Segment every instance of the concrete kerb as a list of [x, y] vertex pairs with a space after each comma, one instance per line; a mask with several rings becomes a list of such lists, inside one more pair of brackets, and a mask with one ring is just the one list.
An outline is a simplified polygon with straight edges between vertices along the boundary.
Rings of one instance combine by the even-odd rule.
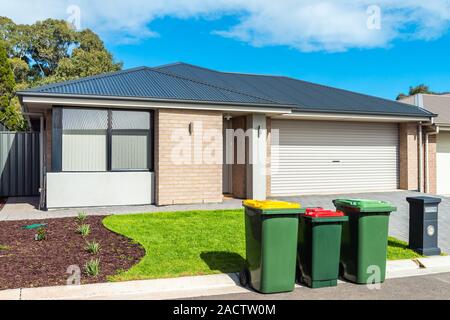
[[236, 274], [220, 274], [216, 275], [183, 277], [177, 278], [148, 280], [106, 283], [82, 285], [49, 287], [22, 289], [21, 300], [38, 300], [93, 299], [119, 299], [145, 296], [146, 299], [170, 299], [191, 297], [196, 296], [200, 293], [205, 294], [211, 293], [220, 294], [224, 292], [231, 293], [238, 293], [245, 292], [245, 289], [238, 285], [238, 279]]
[[[110, 299], [142, 299], [151, 300], [184, 298], [248, 292], [249, 290], [239, 285], [237, 274], [217, 274], [217, 275], [182, 277], [176, 278], [94, 284], [74, 286], [63, 286], [17, 289], [0, 291], [0, 300], [60, 300], [97, 299], [105, 300]], [[387, 268], [387, 279], [415, 276], [446, 272], [450, 272], [450, 256], [439, 256], [418, 259], [420, 263], [409, 260], [388, 261]]]

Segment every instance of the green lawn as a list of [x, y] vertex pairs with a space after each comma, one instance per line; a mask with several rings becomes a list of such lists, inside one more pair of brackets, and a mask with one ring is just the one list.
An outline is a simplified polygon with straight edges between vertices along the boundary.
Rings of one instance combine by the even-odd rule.
[[408, 243], [405, 242], [392, 237], [388, 237], [388, 252], [387, 256], [388, 260], [412, 259], [415, 258], [423, 257], [423, 256], [408, 248]]
[[240, 270], [245, 262], [244, 227], [243, 210], [229, 210], [227, 211], [203, 211], [122, 215], [109, 216], [104, 219], [103, 224], [111, 230], [124, 235], [141, 244], [146, 249], [146, 256], [136, 265], [130, 269], [115, 276], [110, 280], [119, 280], [144, 279], [232, 272]]
[[[240, 271], [245, 263], [245, 239], [243, 210], [213, 211], [166, 212], [147, 214], [121, 215], [107, 216], [103, 222], [108, 229], [126, 236], [141, 244], [146, 249], [146, 256], [137, 264], [130, 269], [114, 276], [109, 280], [116, 281], [157, 278], [232, 272]], [[408, 249], [405, 243], [393, 238], [389, 238], [388, 259], [392, 260], [419, 257], [419, 255]]]

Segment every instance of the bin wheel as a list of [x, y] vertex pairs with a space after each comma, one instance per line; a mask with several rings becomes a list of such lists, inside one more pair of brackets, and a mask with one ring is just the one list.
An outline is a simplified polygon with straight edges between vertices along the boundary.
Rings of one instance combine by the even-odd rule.
[[239, 281], [241, 285], [241, 286], [246, 287], [248, 286], [250, 279], [249, 271], [246, 269], [242, 270], [241, 270], [239, 274]]

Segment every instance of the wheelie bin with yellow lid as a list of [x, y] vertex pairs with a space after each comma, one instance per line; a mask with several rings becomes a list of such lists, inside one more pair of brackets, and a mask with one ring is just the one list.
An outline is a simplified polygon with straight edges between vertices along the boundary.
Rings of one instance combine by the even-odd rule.
[[304, 212], [298, 203], [293, 203], [277, 201], [269, 201], [247, 200], [242, 203], [245, 209], [246, 254], [247, 268], [240, 273], [240, 281], [243, 286], [248, 284], [257, 291], [263, 293], [272, 293], [292, 291], [295, 286], [296, 266], [298, 225], [298, 217], [300, 213]]

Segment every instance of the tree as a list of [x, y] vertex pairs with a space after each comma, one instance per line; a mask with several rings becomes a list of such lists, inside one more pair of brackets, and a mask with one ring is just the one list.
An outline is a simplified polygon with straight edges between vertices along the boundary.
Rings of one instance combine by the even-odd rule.
[[0, 111], [0, 122], [10, 130], [15, 131], [23, 131], [27, 130], [28, 126], [21, 112], [21, 108], [20, 103], [17, 97], [13, 97], [3, 111]]
[[408, 95], [403, 94], [405, 93], [401, 93], [396, 97], [396, 101], [397, 99], [398, 101], [408, 97]]
[[424, 93], [432, 93], [430, 94], [434, 93], [430, 91], [428, 86], [423, 84], [421, 84], [414, 87], [410, 87], [409, 89], [409, 93], [410, 97], [412, 95]]
[[10, 63], [8, 59], [7, 52], [3, 43], [0, 43], [0, 120], [9, 130], [18, 130], [18, 131], [26, 129], [26, 124], [20, 111], [20, 104], [18, 100], [14, 95], [15, 84], [14, 75]]
[[29, 41], [29, 45], [27, 49], [27, 57], [33, 61], [33, 63], [31, 67], [35, 69], [36, 73], [44, 77], [51, 76], [55, 71], [60, 60], [70, 56], [69, 49], [71, 46], [75, 45], [75, 33], [64, 20], [58, 20], [48, 19], [46, 20], [37, 22], [29, 28], [27, 28], [25, 39]]
[[0, 43], [0, 107], [2, 110], [8, 105], [14, 94], [15, 81], [14, 80], [14, 75], [12, 71], [11, 66], [8, 59], [6, 50], [4, 44]]
[[410, 86], [408, 95], [401, 93], [397, 96], [396, 100], [400, 100], [413, 95], [418, 94], [432, 94], [435, 92], [430, 91], [428, 86], [424, 84], [421, 84], [414, 87]]
[[20, 105], [17, 99], [13, 99], [15, 91], [31, 87], [109, 72], [117, 71], [122, 68], [122, 64], [115, 62], [112, 55], [105, 47], [100, 37], [91, 30], [87, 29], [80, 31], [75, 30], [63, 20], [47, 19], [43, 21], [39, 21], [31, 25], [17, 24], [7, 17], [0, 17], [0, 40], [4, 45], [3, 55], [8, 61], [8, 68], [5, 61], [0, 68], [12, 69], [12, 73], [2, 73], [2, 86], [6, 86], [3, 78], [9, 78], [13, 75], [13, 89], [4, 99], [2, 94], [1, 105], [4, 109], [2, 115], [3, 121], [9, 123], [16, 128], [21, 127]]
[[105, 47], [100, 37], [91, 30], [87, 29], [80, 31], [76, 31], [64, 20], [47, 19], [31, 25], [16, 24], [10, 19], [6, 17], [0, 17], [0, 37], [5, 43], [9, 58], [12, 64], [16, 82], [20, 84], [26, 83], [28, 87], [60, 81], [69, 80], [81, 77], [95, 75], [99, 73], [116, 71], [122, 69], [122, 64], [115, 62], [112, 55]]

